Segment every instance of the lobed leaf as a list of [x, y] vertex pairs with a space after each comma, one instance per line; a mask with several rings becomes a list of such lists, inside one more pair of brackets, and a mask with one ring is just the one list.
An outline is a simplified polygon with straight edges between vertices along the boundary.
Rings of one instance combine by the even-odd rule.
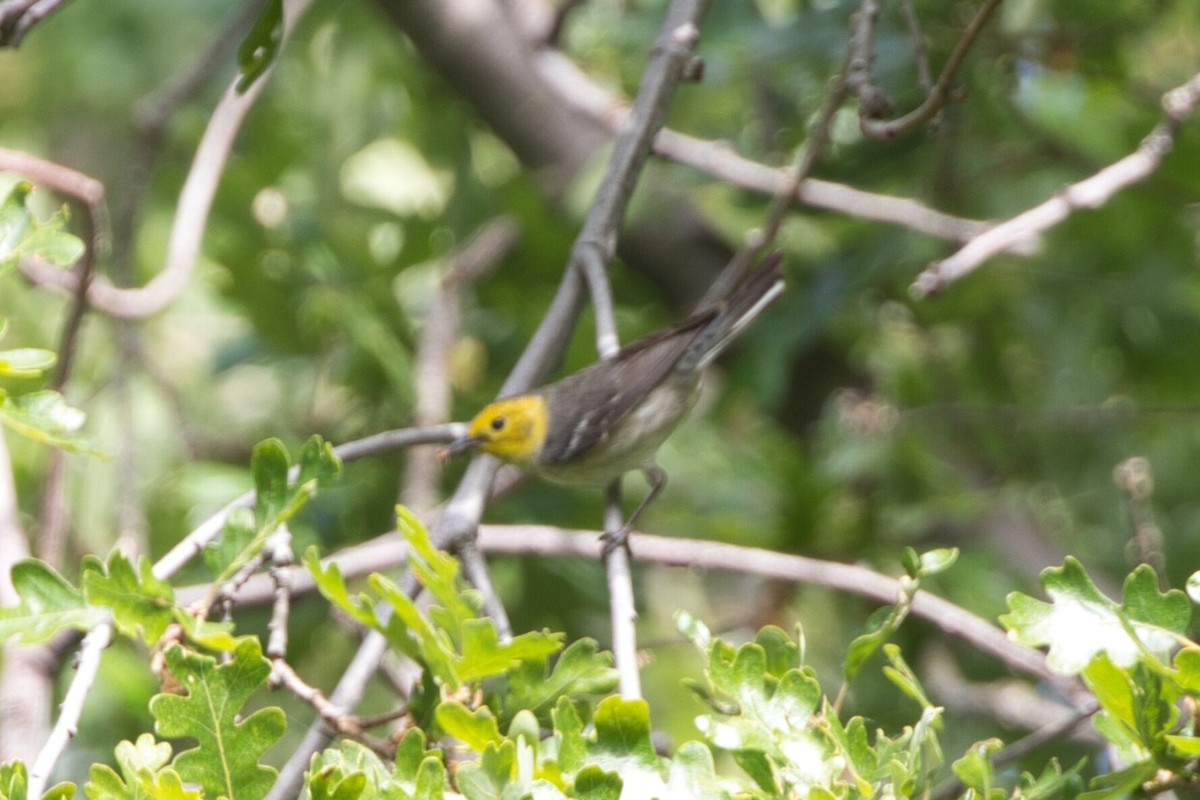
[[34, 644], [48, 641], [63, 629], [87, 630], [109, 618], [109, 611], [88, 604], [82, 591], [75, 588], [50, 566], [38, 560], [24, 560], [16, 563], [11, 570], [11, 580], [20, 602], [17, 606], [0, 608], [0, 641], [14, 640], [27, 644]]
[[186, 691], [186, 695], [158, 694], [149, 703], [159, 735], [169, 737], [191, 737], [198, 745], [178, 754], [174, 764], [184, 780], [199, 784], [208, 797], [232, 800], [261, 800], [275, 781], [276, 769], [259, 763], [259, 757], [284, 734], [286, 723], [282, 710], [274, 707], [264, 708], [239, 719], [245, 701], [264, 684], [271, 669], [256, 638], [247, 638], [239, 643], [228, 663], [218, 665], [214, 658], [196, 653], [175, 644], [164, 653], [167, 667]]

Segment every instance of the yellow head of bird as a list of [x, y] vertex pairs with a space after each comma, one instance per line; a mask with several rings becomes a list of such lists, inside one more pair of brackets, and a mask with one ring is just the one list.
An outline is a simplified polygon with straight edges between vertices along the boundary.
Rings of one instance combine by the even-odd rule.
[[548, 419], [547, 404], [542, 396], [534, 394], [501, 399], [489, 404], [470, 421], [466, 437], [453, 449], [458, 450], [473, 446], [504, 460], [519, 463], [527, 463], [534, 460], [546, 437]]

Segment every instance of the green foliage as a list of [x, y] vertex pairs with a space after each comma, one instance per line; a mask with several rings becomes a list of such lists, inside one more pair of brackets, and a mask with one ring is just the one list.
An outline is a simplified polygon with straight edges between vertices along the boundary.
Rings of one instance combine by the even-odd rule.
[[83, 787], [84, 796], [91, 800], [202, 800], [202, 792], [185, 788], [179, 772], [172, 765], [172, 746], [165, 742], [156, 742], [151, 734], [142, 734], [135, 743], [124, 741], [117, 745], [115, 754], [119, 772], [106, 765], [98, 764], [92, 766], [89, 780]]
[[343, 741], [314, 756], [305, 780], [312, 800], [354, 800], [372, 798], [392, 798], [396, 800], [441, 800], [447, 795], [448, 779], [440, 750], [425, 750], [425, 737], [419, 729], [412, 729], [400, 741], [394, 761], [391, 767], [372, 751], [352, 741]]
[[0, 204], [0, 275], [14, 267], [22, 257], [34, 256], [59, 266], [69, 266], [79, 259], [84, 251], [84, 245], [78, 237], [62, 231], [67, 219], [65, 210], [60, 211], [46, 221], [39, 221], [28, 208], [28, 198], [33, 189], [30, 183], [21, 181], [14, 186]]
[[[465, 687], [479, 687], [494, 679], [502, 679], [508, 700], [493, 692], [489, 700], [506, 721], [525, 709], [537, 711], [544, 720], [559, 697], [581, 693], [602, 693], [611, 690], [616, 681], [609, 656], [596, 653], [595, 643], [584, 639], [565, 650], [551, 668], [547, 660], [562, 649], [563, 636], [548, 631], [523, 633], [500, 643], [492, 621], [480, 613], [478, 594], [463, 588], [456, 559], [430, 545], [426, 530], [406, 508], [397, 508], [399, 528], [409, 547], [408, 562], [418, 583], [432, 596], [434, 602], [422, 609], [396, 583], [382, 575], [372, 574], [367, 582], [376, 595], [351, 594], [336, 564], [322, 566], [315, 548], [308, 549], [303, 559], [321, 592], [351, 618], [385, 635], [392, 646], [427, 669], [427, 677], [449, 694]], [[476, 727], [487, 722], [452, 704], [440, 706], [437, 719], [477, 732], [471, 735], [494, 738]]]
[[1159, 592], [1156, 572], [1148, 565], [1140, 565], [1125, 581], [1123, 602], [1119, 605], [1108, 599], [1098, 590], [1077, 559], [1068, 557], [1061, 568], [1049, 568], [1042, 573], [1042, 583], [1051, 599], [1048, 604], [1015, 592], [1009, 596], [1010, 613], [1001, 618], [1001, 622], [1016, 633], [1020, 641], [1031, 646], [1049, 645], [1048, 665], [1064, 674], [1078, 674], [1101, 652], [1117, 666], [1128, 667], [1142, 659], [1162, 660], [1168, 658], [1171, 651], [1187, 642], [1185, 636], [1191, 617], [1191, 602], [1181, 590]]
[[1195, 710], [1200, 704], [1200, 646], [1186, 637], [1192, 611], [1188, 595], [1178, 590], [1160, 591], [1156, 571], [1143, 564], [1126, 578], [1120, 605], [1102, 595], [1077, 559], [1068, 558], [1062, 567], [1044, 570], [1041, 581], [1052, 602], [1045, 603], [1016, 592], [1009, 596], [1010, 613], [1001, 620], [1023, 642], [1050, 647], [1046, 663], [1061, 673], [1081, 675], [1102, 709], [1095, 719], [1095, 728], [1116, 750], [1127, 767], [1095, 778], [1089, 798], [1118, 797], [1151, 781], [1186, 787], [1200, 786], [1200, 776], [1194, 760], [1200, 751]]
[[59, 392], [49, 390], [32, 392], [17, 397], [5, 396], [0, 389], [0, 423], [30, 439], [77, 453], [93, 455], [102, 455], [99, 451], [92, 448], [88, 439], [80, 433], [85, 420], [84, 413], [69, 405]]
[[292, 467], [290, 456], [282, 442], [273, 438], [259, 443], [253, 450], [252, 471], [255, 485], [256, 499], [252, 520], [244, 513], [231, 514], [220, 537], [206, 547], [205, 554], [206, 563], [217, 576], [218, 583], [228, 579], [255, 559], [262, 550], [271, 534], [291, 519], [315, 494], [320, 487], [328, 486], [340, 474], [342, 466], [329, 443], [314, 435], [307, 440], [299, 452], [294, 480], [289, 474]]
[[276, 58], [282, 37], [283, 25], [282, 0], [268, 0], [254, 25], [241, 44], [238, 51], [238, 64], [240, 72], [236, 87], [238, 93], [244, 93], [266, 70]]
[[[0, 203], [0, 275], [11, 269], [22, 257], [33, 256], [60, 266], [72, 265], [84, 252], [83, 243], [76, 237], [62, 230], [66, 220], [65, 211], [60, 211], [43, 223], [34, 216], [27, 204], [32, 185], [23, 181], [17, 183]], [[84, 413], [69, 405], [57, 391], [34, 391], [12, 396], [0, 386], [0, 423], [33, 440], [81, 453], [97, 454], [80, 432], [85, 419]], [[17, 379], [38, 379], [56, 363], [56, 354], [41, 348], [23, 347], [0, 351], [0, 378]], [[8, 331], [8, 321], [0, 315], [0, 339]]]
[[183, 688], [185, 695], [159, 694], [149, 703], [159, 735], [170, 737], [188, 737], [196, 740], [198, 746], [179, 752], [173, 763], [184, 781], [199, 783], [209, 797], [233, 800], [260, 800], [274, 783], [276, 769], [258, 763], [261, 756], [285, 733], [286, 721], [281, 709], [273, 707], [263, 708], [242, 718], [242, 708], [254, 692], [262, 688], [271, 670], [256, 639], [250, 638], [242, 641], [232, 653], [232, 660], [218, 665], [215, 658], [190, 651], [179, 645], [172, 646], [165, 653], [167, 667]]
[[174, 607], [174, 594], [170, 584], [155, 577], [149, 559], [143, 556], [139, 559], [137, 572], [123, 554], [115, 551], [104, 566], [93, 556], [85, 557], [83, 587], [88, 603], [95, 606], [106, 606], [111, 610], [114, 622], [123, 634], [133, 637], [140, 635], [146, 644], [153, 644], [159, 640], [169, 624], [178, 620]]
[[16, 563], [11, 570], [11, 579], [20, 601], [17, 606], [0, 608], [0, 642], [13, 640], [29, 644], [48, 641], [60, 631], [68, 629], [85, 630], [105, 620], [107, 616], [106, 610], [87, 604], [83, 592], [70, 585], [59, 573], [43, 562], [30, 559]]
[[913, 548], [905, 548], [902, 559], [907, 575], [901, 581], [900, 596], [895, 604], [878, 609], [867, 623], [868, 631], [855, 638], [847, 650], [843, 668], [843, 672], [847, 681], [852, 681], [862, 668], [868, 658], [878, 650], [899, 627], [908, 614], [913, 597], [920, 586], [922, 578], [933, 576], [950, 568], [957, 558], [957, 550], [950, 548], [931, 551], [918, 556]]

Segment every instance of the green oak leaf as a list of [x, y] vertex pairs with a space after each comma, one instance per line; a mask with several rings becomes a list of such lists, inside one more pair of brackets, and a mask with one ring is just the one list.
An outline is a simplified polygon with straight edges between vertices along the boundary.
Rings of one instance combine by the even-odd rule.
[[607, 652], [599, 653], [596, 641], [587, 638], [574, 641], [563, 651], [547, 674], [547, 658], [528, 658], [509, 671], [509, 689], [503, 700], [505, 715], [509, 717], [526, 708], [542, 716], [548, 715], [550, 710], [560, 697], [587, 694], [607, 694], [617, 686], [618, 676], [612, 665], [612, 655]]
[[449, 700], [438, 705], [435, 711], [435, 719], [442, 730], [461, 741], [468, 747], [477, 752], [483, 751], [488, 744], [496, 745], [503, 740], [494, 714], [485, 706], [472, 711], [459, 701]]
[[285, 733], [286, 721], [281, 708], [265, 707], [239, 720], [244, 704], [255, 691], [263, 686], [270, 672], [270, 665], [263, 657], [258, 639], [248, 638], [239, 643], [228, 663], [218, 665], [216, 659], [174, 645], [165, 652], [166, 666], [184, 688], [186, 695], [158, 694], [149, 703], [159, 735], [167, 737], [191, 737], [198, 745], [182, 752], [175, 758], [175, 766], [184, 780], [199, 784], [209, 797], [233, 800], [260, 800], [274, 784], [277, 770], [259, 763], [259, 757]]
[[1142, 656], [1168, 661], [1170, 651], [1182, 643], [1191, 615], [1190, 602], [1185, 594], [1177, 590], [1160, 593], [1155, 571], [1147, 565], [1140, 566], [1126, 578], [1121, 606], [1104, 596], [1091, 580], [1078, 560], [1067, 557], [1062, 567], [1043, 570], [1042, 582], [1051, 602], [1046, 603], [1016, 592], [1008, 595], [1009, 613], [1001, 617], [1001, 621], [1022, 643], [1032, 646], [1049, 646], [1047, 665], [1060, 674], [1078, 674], [1098, 654], [1103, 653], [1117, 666], [1130, 667]]
[[93, 556], [87, 557], [96, 567], [85, 571], [83, 581], [84, 596], [91, 605], [110, 607], [116, 625], [121, 632], [134, 638], [140, 632], [145, 644], [152, 644], [160, 639], [168, 626], [176, 620], [173, 590], [169, 583], [154, 577], [149, 559], [144, 555], [140, 558], [137, 572], [125, 556], [118, 551], [114, 551], [104, 566]]
[[120, 773], [103, 764], [93, 764], [89, 774], [90, 780], [83, 787], [85, 796], [92, 800], [201, 800], [201, 792], [184, 788], [182, 780], [176, 770], [168, 766], [172, 751], [170, 744], [156, 742], [151, 734], [142, 734], [135, 743], [124, 741], [117, 746], [115, 753]]
[[14, 640], [27, 644], [46, 642], [63, 629], [86, 630], [109, 619], [109, 610], [89, 605], [85, 600], [83, 592], [75, 588], [50, 566], [37, 560], [18, 561], [11, 569], [11, 580], [21, 602], [16, 606], [0, 608], [0, 641]]
[[[589, 759], [593, 766], [585, 767], [576, 777], [576, 787], [582, 777], [590, 769], [599, 768], [619, 775], [624, 788], [634, 796], [661, 797], [665, 793], [667, 772], [662, 761], [655, 752], [651, 736], [649, 707], [644, 700], [630, 700], [611, 695], [600, 702], [594, 714], [595, 741], [589, 747]], [[597, 780], [607, 785], [598, 775]]]
[[455, 661], [454, 668], [459, 681], [470, 681], [503, 674], [511, 667], [524, 659], [543, 659], [560, 650], [565, 635], [561, 633], [541, 632], [529, 632], [518, 635], [503, 643], [499, 642], [494, 622], [486, 617], [464, 621], [461, 630], [462, 653]]

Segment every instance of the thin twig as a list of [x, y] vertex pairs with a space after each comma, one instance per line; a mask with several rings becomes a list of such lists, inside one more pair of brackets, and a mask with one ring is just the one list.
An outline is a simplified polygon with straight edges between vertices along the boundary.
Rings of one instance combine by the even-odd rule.
[[[636, 632], [637, 609], [633, 592], [629, 546], [623, 546], [606, 548], [602, 554], [608, 589], [613, 658], [618, 674], [620, 695], [627, 699], [638, 699], [642, 698], [639, 669]], [[608, 487], [604, 531], [610, 535], [621, 529], [625, 522], [621, 506], [621, 482], [618, 478]]]
[[105, 622], [91, 629], [84, 638], [80, 651], [77, 668], [60, 708], [58, 718], [29, 773], [27, 789], [29, 797], [42, 797], [50, 773], [75, 732], [86, 700], [97, 675], [102, 653], [112, 641], [113, 627], [111, 622]]
[[[344, 462], [352, 461], [421, 444], [448, 443], [462, 434], [462, 425], [452, 423], [428, 428], [411, 428], [388, 431], [343, 444], [334, 448], [334, 454]], [[160, 579], [169, 578], [195, 556], [200, 554], [205, 546], [220, 534], [230, 513], [237, 509], [252, 506], [255, 500], [255, 492], [250, 490], [237, 497], [204, 521], [156, 562], [153, 568], [154, 575]], [[290, 478], [298, 474], [298, 467], [293, 467], [289, 474]]]
[[[964, 242], [988, 229], [990, 223], [955, 216], [932, 209], [912, 199], [879, 194], [809, 176], [795, 193], [799, 201], [814, 207], [904, 227], [935, 237], [957, 242]], [[766, 165], [741, 155], [726, 142], [704, 140], [665, 127], [654, 139], [654, 152], [659, 156], [690, 167], [743, 189], [764, 194], [777, 195], [791, 183], [794, 170]], [[560, 102], [596, 121], [613, 133], [619, 131], [630, 111], [623, 99], [597, 84], [573, 62], [557, 50], [543, 50], [538, 53], [536, 61], [540, 74]], [[1024, 253], [1033, 251], [1028, 242], [1020, 241], [1012, 246]]]
[[[376, 631], [370, 631], [328, 699], [330, 706], [352, 710], [359, 703], [366, 685], [376, 670], [387, 649], [387, 639]], [[325, 724], [318, 723], [311, 726], [279, 772], [279, 776], [267, 795], [265, 800], [288, 800], [299, 796], [305, 772], [309, 766], [312, 754], [327, 746], [333, 737], [335, 731]]]
[[[188, 286], [195, 266], [212, 201], [234, 141], [247, 115], [268, 82], [263, 75], [243, 93], [239, 93], [235, 77], [217, 105], [202, 137], [181, 191], [168, 243], [163, 269], [144, 286], [137, 288], [120, 288], [98, 275], [87, 289], [87, 301], [98, 310], [119, 318], [144, 318], [159, 313], [172, 303]], [[45, 263], [33, 258], [24, 258], [20, 265], [23, 274], [39, 285], [75, 290], [78, 282], [55, 268], [49, 273]], [[296, 21], [311, 4], [312, 0], [287, 0], [284, 4], [284, 42], [290, 34]]]
[[1164, 116], [1135, 151], [1084, 180], [1069, 186], [1047, 201], [999, 224], [974, 238], [947, 259], [933, 263], [918, 276], [910, 290], [917, 297], [925, 297], [962, 278], [1005, 249], [1013, 242], [1039, 234], [1060, 223], [1079, 210], [1100, 208], [1120, 191], [1149, 177], [1160, 166], [1163, 159], [1172, 149], [1177, 130], [1193, 113], [1200, 100], [1200, 73], [1186, 83], [1167, 92], [1162, 99]]
[[[499, 217], [489, 223], [451, 259], [425, 318], [414, 356], [414, 381], [415, 397], [413, 420], [415, 426], [427, 426], [447, 422], [451, 412], [450, 361], [452, 348], [459, 334], [460, 306], [463, 289], [481, 278], [498, 265], [517, 243], [519, 231], [511, 217]], [[400, 501], [420, 516], [434, 508], [438, 500], [441, 472], [438, 454], [430, 448], [412, 448], [406, 454]]]
[[[931, 119], [952, 99], [952, 86], [959, 70], [1001, 0], [985, 0], [957, 42], [941, 72], [922, 103], [910, 112], [898, 118], [883, 118], [876, 113], [882, 110], [876, 98], [881, 94], [868, 80], [858, 86], [860, 105], [860, 127], [865, 135], [873, 139], [890, 140], [912, 132]], [[865, 5], [875, 0], [864, 0]], [[866, 68], [869, 69], [869, 54]]]

